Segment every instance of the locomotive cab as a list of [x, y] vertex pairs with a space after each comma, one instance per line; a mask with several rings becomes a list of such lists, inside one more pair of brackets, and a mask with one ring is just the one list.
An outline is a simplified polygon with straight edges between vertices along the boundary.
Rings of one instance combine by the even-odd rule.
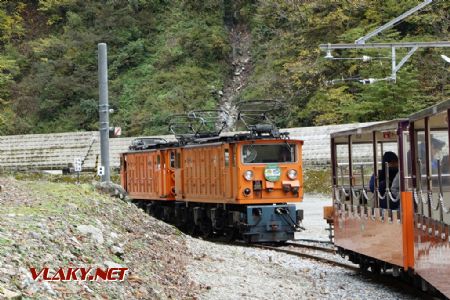
[[[252, 204], [247, 206], [246, 219], [248, 230], [244, 235], [251, 241], [289, 240], [294, 238], [299, 229], [304, 214], [301, 210], [297, 211], [294, 202], [301, 202], [303, 197], [301, 158], [301, 151], [302, 141], [271, 139], [241, 142], [237, 144], [236, 158], [237, 162], [236, 175], [238, 183], [237, 187], [236, 202], [242, 204]], [[266, 205], [272, 203], [278, 203], [275, 205]]]
[[238, 167], [237, 171], [240, 175], [240, 186], [237, 197], [239, 202], [244, 203], [251, 201], [272, 201], [279, 198], [279, 202], [290, 201], [300, 202], [302, 198], [302, 189], [300, 182], [302, 178], [301, 162], [301, 152], [300, 148], [303, 142], [295, 141], [264, 140], [241, 143], [238, 146]]
[[199, 208], [193, 218], [193, 222], [200, 225], [206, 222], [213, 224], [213, 230], [220, 228], [232, 227], [237, 228], [240, 234], [245, 240], [255, 242], [267, 242], [292, 240], [301, 227], [303, 215], [302, 211], [297, 211], [294, 203], [301, 202], [303, 196], [301, 158], [302, 141], [261, 137], [257, 139], [250, 136], [246, 137], [241, 136], [237, 138], [221, 137], [216, 140], [198, 144], [189, 144], [177, 150], [180, 160], [175, 169], [176, 195], [176, 200], [187, 203], [186, 205]]

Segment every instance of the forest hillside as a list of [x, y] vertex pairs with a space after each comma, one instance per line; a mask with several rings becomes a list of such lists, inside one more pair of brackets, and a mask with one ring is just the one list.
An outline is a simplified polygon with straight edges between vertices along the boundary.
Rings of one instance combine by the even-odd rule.
[[[449, 97], [449, 65], [441, 59], [440, 54], [450, 55], [449, 48], [419, 49], [398, 73], [397, 83], [381, 82], [369, 85], [362, 85], [357, 79], [370, 78], [384, 78], [390, 75], [390, 52], [383, 50], [333, 52], [333, 56], [341, 58], [371, 56], [373, 60], [326, 60], [318, 45], [324, 43], [349, 43], [418, 4], [422, 0], [263, 0], [211, 0], [207, 1], [170, 0], [5, 0], [0, 3], [0, 134], [40, 133], [98, 129], [97, 42], [108, 43], [110, 90], [110, 104], [116, 110], [111, 119], [113, 126], [121, 126], [126, 136], [167, 132], [166, 121], [169, 115], [197, 108], [212, 108], [242, 99], [282, 99], [292, 112], [282, 126], [322, 125], [356, 121], [372, 121], [400, 117]], [[449, 40], [450, 1], [437, 1], [371, 40], [375, 42]], [[405, 49], [397, 52], [399, 59], [407, 53]]]

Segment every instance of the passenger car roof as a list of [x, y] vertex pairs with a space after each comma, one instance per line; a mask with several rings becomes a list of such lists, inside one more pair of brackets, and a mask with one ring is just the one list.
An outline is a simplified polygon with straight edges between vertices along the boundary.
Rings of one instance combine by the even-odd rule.
[[399, 123], [407, 121], [407, 119], [396, 119], [394, 120], [386, 121], [382, 121], [376, 124], [365, 126], [360, 127], [350, 130], [341, 131], [332, 133], [331, 137], [335, 139], [335, 143], [348, 143], [348, 136], [352, 136], [353, 142], [358, 143], [365, 143], [372, 142], [372, 133], [375, 132], [377, 133], [377, 139], [380, 141], [386, 142], [390, 141], [393, 142], [397, 140], [396, 134], [399, 124]]
[[411, 122], [419, 120], [429, 116], [431, 116], [443, 111], [450, 109], [450, 100], [446, 100], [428, 108], [422, 110], [418, 112], [413, 114], [409, 117], [409, 121]]

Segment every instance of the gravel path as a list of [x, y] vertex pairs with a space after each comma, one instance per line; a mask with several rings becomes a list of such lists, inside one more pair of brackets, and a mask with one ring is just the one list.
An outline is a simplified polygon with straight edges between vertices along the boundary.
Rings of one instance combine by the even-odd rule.
[[[206, 287], [206, 291], [200, 295], [200, 299], [343, 299], [416, 299], [402, 291], [386, 287], [350, 270], [331, 266], [311, 260], [297, 257], [268, 250], [219, 244], [188, 237], [187, 244], [193, 254], [194, 258], [188, 268], [189, 275], [195, 281]], [[305, 195], [306, 202], [301, 204], [305, 209], [305, 216], [310, 219], [305, 219], [305, 227], [309, 228], [306, 233], [309, 238], [327, 238], [327, 232], [321, 229], [320, 221], [322, 206], [329, 203], [326, 196]]]
[[328, 234], [329, 236], [329, 232], [325, 230], [327, 226], [323, 218], [323, 207], [332, 205], [331, 195], [311, 194], [304, 194], [304, 202], [297, 204], [297, 209], [304, 209], [304, 218], [303, 225], [306, 230], [301, 233], [301, 238], [308, 239], [320, 240], [329, 241]]
[[194, 260], [188, 268], [191, 278], [206, 287], [206, 292], [201, 295], [199, 299], [352, 299], [416, 299], [400, 291], [385, 287], [380, 284], [373, 282], [359, 274], [342, 268], [334, 267], [308, 259], [304, 259], [268, 250], [218, 244], [191, 238], [186, 242], [194, 255]]

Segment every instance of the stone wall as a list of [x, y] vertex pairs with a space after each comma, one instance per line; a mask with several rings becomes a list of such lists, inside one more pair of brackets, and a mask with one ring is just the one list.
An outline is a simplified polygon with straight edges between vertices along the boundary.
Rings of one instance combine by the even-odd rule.
[[[16, 135], [0, 137], [0, 168], [5, 169], [15, 169], [19, 170], [30, 169], [61, 169], [73, 163], [76, 158], [81, 158], [83, 161], [83, 169], [94, 169], [96, 165], [96, 159], [100, 160], [100, 144], [99, 134], [96, 130], [91, 132], [77, 132], [46, 134]], [[355, 123], [353, 124], [335, 125], [314, 127], [292, 128], [280, 130], [290, 132], [290, 138], [304, 140], [303, 157], [303, 162], [306, 167], [318, 167], [330, 165], [330, 133], [355, 128], [361, 126], [368, 125], [371, 123]], [[119, 158], [119, 154], [128, 150], [128, 147], [134, 138], [110, 138], [110, 151], [111, 167], [118, 168], [120, 164]], [[174, 136], [161, 136], [167, 139], [173, 140]]]

